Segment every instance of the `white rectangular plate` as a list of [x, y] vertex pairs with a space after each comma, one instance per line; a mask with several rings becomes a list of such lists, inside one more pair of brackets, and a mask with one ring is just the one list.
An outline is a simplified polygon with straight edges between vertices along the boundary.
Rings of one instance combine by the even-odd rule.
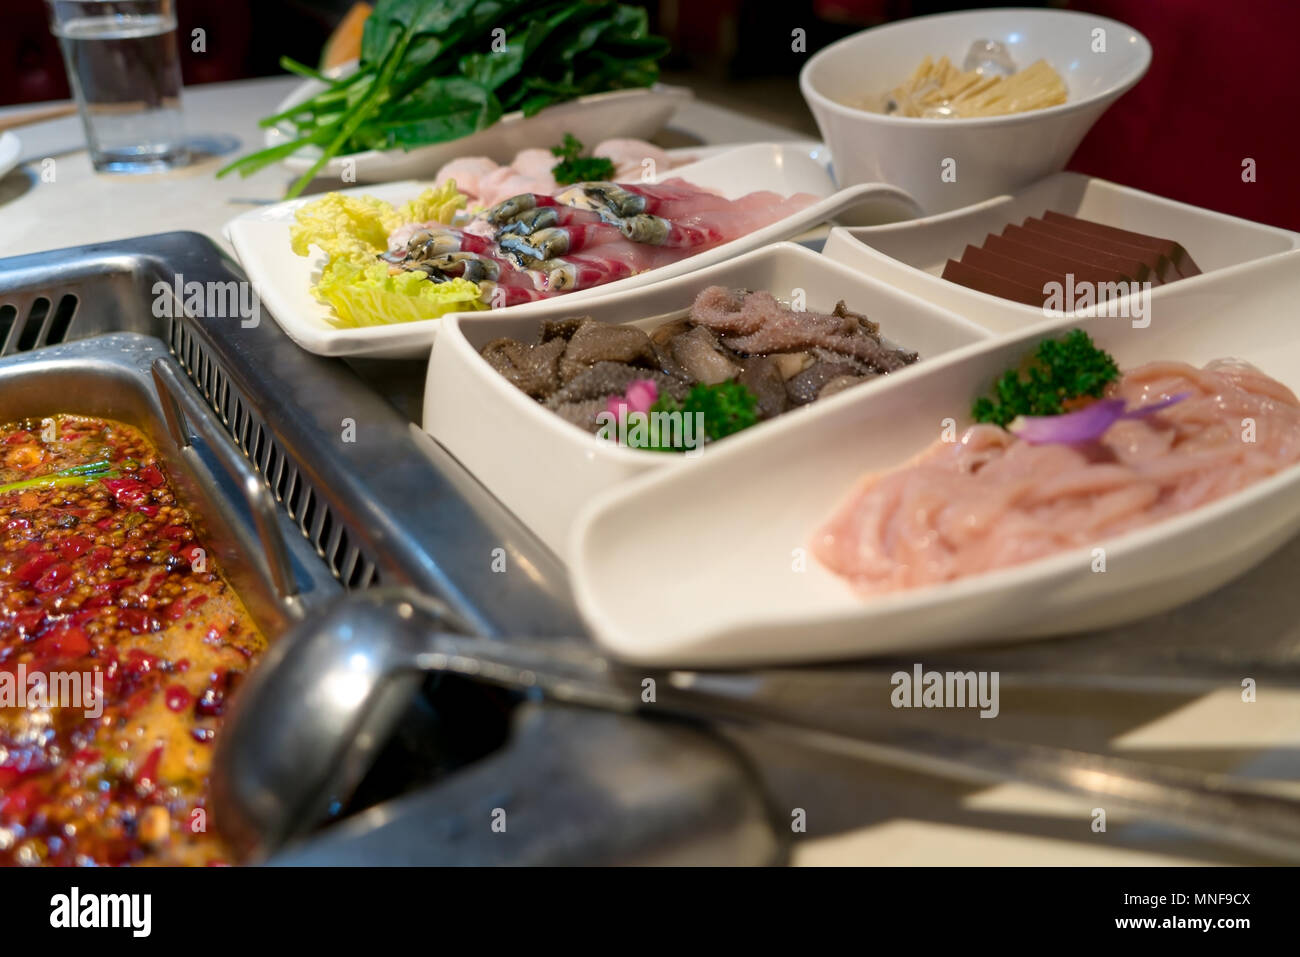
[[865, 474], [895, 468], [938, 439], [944, 418], [967, 422], [970, 403], [1001, 371], [1015, 364], [1040, 340], [1080, 325], [1126, 369], [1159, 358], [1202, 364], [1215, 358], [1239, 357], [1300, 392], [1300, 325], [1295, 322], [1295, 304], [1300, 298], [1300, 251], [1172, 286], [1145, 330], [1111, 317], [1063, 318], [968, 347], [843, 394], [800, 415], [733, 438], [693, 463], [632, 480], [590, 504], [579, 517], [568, 557], [579, 609], [600, 644], [621, 658], [657, 666], [729, 666], [860, 656], [1071, 632], [1137, 620], [1205, 594], [1261, 561], [1300, 529], [1300, 465], [1192, 512], [1106, 542], [1106, 573], [1093, 573], [1090, 548], [948, 583], [865, 600], [807, 553], [809, 541]]
[[[916, 207], [900, 190], [881, 184], [865, 184], [836, 192], [824, 148], [815, 144], [748, 144], [663, 173], [663, 178], [678, 177], [733, 199], [757, 190], [770, 190], [786, 195], [804, 191], [824, 198], [810, 207], [750, 234], [662, 268], [562, 296], [570, 303], [599, 298], [685, 274], [779, 240], [787, 239], [845, 212], [877, 222], [911, 217]], [[426, 356], [442, 319], [360, 328], [339, 328], [330, 322], [330, 309], [312, 296], [309, 287], [325, 260], [322, 252], [300, 258], [290, 250], [289, 233], [297, 209], [312, 199], [303, 198], [249, 211], [227, 223], [226, 232], [261, 301], [288, 335], [306, 350], [322, 355], [403, 358]], [[416, 196], [422, 187], [415, 181], [344, 190], [399, 203]], [[520, 314], [548, 306], [547, 300], [498, 310], [497, 314]]]
[[[434, 176], [444, 163], [461, 156], [484, 156], [505, 164], [523, 148], [561, 143], [566, 132], [575, 135], [579, 141], [591, 145], [613, 138], [646, 139], [657, 134], [680, 108], [694, 98], [690, 89], [657, 83], [648, 88], [608, 91], [551, 106], [528, 118], [518, 111], [506, 114], [490, 127], [459, 139], [412, 149], [372, 150], [332, 158], [317, 176], [340, 181], [345, 170], [363, 184]], [[298, 174], [305, 173], [320, 157], [319, 147], [306, 147], [284, 159], [283, 166]], [[275, 108], [277, 114], [325, 89], [318, 81], [306, 80]], [[276, 146], [294, 136], [291, 125], [266, 130], [265, 146]]]
[[879, 277], [924, 298], [963, 314], [996, 332], [1014, 331], [1044, 319], [1043, 310], [983, 293], [940, 278], [947, 259], [959, 259], [967, 244], [981, 245], [989, 233], [999, 233], [1009, 223], [1019, 224], [1027, 217], [1039, 217], [1048, 209], [1126, 229], [1175, 240], [1183, 245], [1201, 269], [1202, 275], [1151, 289], [1153, 304], [1188, 282], [1202, 283], [1217, 271], [1300, 247], [1300, 234], [1195, 207], [1077, 173], [1057, 173], [1011, 195], [1001, 196], [951, 212], [888, 225], [833, 230], [824, 250], [825, 255]]

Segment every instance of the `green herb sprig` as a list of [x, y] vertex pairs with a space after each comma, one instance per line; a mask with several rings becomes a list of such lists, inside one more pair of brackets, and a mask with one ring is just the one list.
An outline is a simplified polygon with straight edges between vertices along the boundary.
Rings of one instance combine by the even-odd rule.
[[611, 180], [615, 174], [615, 164], [606, 157], [582, 157], [583, 144], [570, 133], [565, 133], [563, 145], [551, 147], [551, 153], [561, 160], [550, 170], [558, 185], [566, 185], [582, 182], [604, 181]]
[[118, 473], [112, 469], [112, 464], [105, 459], [97, 462], [74, 466], [45, 475], [0, 485], [0, 494], [34, 488], [66, 487], [86, 484], [104, 478], [116, 477]]
[[1076, 328], [1060, 339], [1043, 340], [1025, 367], [1006, 371], [993, 385], [993, 396], [977, 398], [972, 408], [972, 416], [976, 422], [996, 424], [1005, 427], [1018, 416], [1049, 416], [1064, 413], [1066, 402], [1085, 397], [1100, 398], [1107, 385], [1119, 378], [1119, 370], [1114, 358], [1096, 346], [1085, 332]]
[[[696, 384], [681, 403], [664, 393], [651, 407], [650, 412], [679, 412], [686, 416], [703, 413], [704, 440], [715, 441], [750, 427], [758, 421], [758, 400], [752, 391], [735, 379], [712, 385]], [[664, 447], [659, 451], [681, 451]]]

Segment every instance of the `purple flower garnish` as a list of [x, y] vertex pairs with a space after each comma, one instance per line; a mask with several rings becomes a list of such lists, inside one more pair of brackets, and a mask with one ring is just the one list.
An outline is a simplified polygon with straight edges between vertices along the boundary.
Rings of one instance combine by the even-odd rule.
[[1141, 407], [1129, 409], [1124, 399], [1101, 399], [1077, 411], [1054, 416], [1019, 416], [1007, 426], [1008, 430], [1029, 444], [1074, 444], [1095, 441], [1101, 438], [1110, 427], [1122, 419], [1138, 419], [1147, 417], [1189, 397], [1190, 393], [1183, 392]]

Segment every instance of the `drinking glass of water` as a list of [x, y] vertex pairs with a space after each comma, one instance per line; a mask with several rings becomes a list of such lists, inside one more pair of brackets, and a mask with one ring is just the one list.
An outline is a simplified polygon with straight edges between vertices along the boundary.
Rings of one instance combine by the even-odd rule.
[[61, 46], [73, 94], [83, 122], [92, 163], [98, 171], [133, 173], [165, 170], [188, 162], [180, 111], [181, 79], [174, 0], [46, 0], [51, 16], [51, 29]]

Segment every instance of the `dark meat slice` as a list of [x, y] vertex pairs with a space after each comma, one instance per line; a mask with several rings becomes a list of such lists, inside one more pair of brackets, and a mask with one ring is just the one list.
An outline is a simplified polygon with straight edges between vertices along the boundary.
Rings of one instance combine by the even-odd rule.
[[669, 321], [657, 327], [650, 332], [650, 338], [656, 352], [660, 369], [670, 375], [683, 380], [690, 380], [689, 374], [672, 355], [672, 341], [676, 337], [689, 331], [694, 325], [688, 317]]
[[660, 395], [668, 394], [679, 400], [684, 399], [690, 387], [686, 384], [660, 372], [616, 362], [598, 362], [561, 387], [547, 402], [548, 406], [556, 403], [624, 394], [629, 383], [639, 379], [651, 379], [658, 385]]
[[582, 371], [546, 400], [545, 406], [593, 433], [598, 430], [597, 414], [606, 409], [609, 396], [623, 395], [634, 380], [652, 379], [658, 387], [660, 396], [669, 395], [681, 402], [690, 389], [685, 383], [659, 372], [616, 362], [597, 362]]
[[693, 381], [689, 374], [677, 361], [673, 356], [671, 350], [671, 343], [665, 344], [653, 343], [656, 353], [660, 370], [666, 374], [692, 385]]
[[691, 307], [690, 318], [697, 323], [708, 327], [721, 334], [747, 334], [757, 331], [763, 324], [769, 314], [786, 309], [767, 292], [751, 293], [721, 286], [712, 286], [700, 291]]
[[879, 339], [879, 324], [869, 319], [866, 315], [854, 312], [848, 309], [844, 301], [839, 300], [832, 311], [832, 315], [841, 318], [855, 321], [859, 327], [867, 334], [875, 338]]
[[696, 326], [672, 340], [669, 346], [670, 355], [692, 379], [707, 385], [714, 385], [735, 378], [742, 369], [722, 349], [712, 331], [703, 326]]
[[598, 417], [601, 412], [606, 411], [608, 402], [607, 398], [593, 398], [552, 404], [547, 404], [549, 409], [567, 421], [587, 431], [595, 433], [599, 430], [600, 424]]
[[482, 350], [483, 358], [510, 382], [533, 398], [542, 399], [554, 392], [560, 385], [558, 366], [560, 358], [566, 347], [565, 340], [556, 338], [537, 346], [529, 345], [507, 337], [490, 341]]
[[742, 370], [738, 381], [749, 389], [757, 398], [761, 418], [773, 418], [787, 410], [790, 404], [784, 380], [775, 361], [769, 357], [750, 357], [742, 361]]
[[773, 361], [783, 380], [788, 380], [810, 366], [814, 360], [813, 356], [806, 352], [790, 352], [786, 353], [776, 353], [768, 357]]
[[792, 402], [798, 406], [814, 402], [821, 394], [824, 387], [833, 380], [843, 377], [863, 378], [860, 372], [860, 366], [848, 360], [832, 361], [818, 361], [785, 383], [786, 389]]
[[655, 328], [650, 335], [652, 341], [657, 345], [666, 345], [676, 336], [689, 331], [694, 324], [688, 316], [666, 322]]
[[829, 314], [812, 311], [797, 312], [779, 302], [769, 292], [747, 292], [714, 286], [698, 294], [690, 316], [698, 323], [720, 334], [724, 345], [741, 354], [754, 355], [804, 351], [819, 346], [864, 361], [873, 371], [888, 372], [916, 361], [916, 354], [888, 348], [880, 342], [877, 325], [865, 316], [850, 311], [841, 300]]
[[562, 382], [567, 383], [586, 369], [600, 362], [613, 362], [642, 367], [647, 370], [658, 370], [659, 364], [656, 352], [646, 333], [633, 326], [604, 324], [588, 319], [573, 332], [559, 364], [559, 374]]
[[831, 363], [839, 365], [846, 364], [851, 367], [851, 374], [862, 377], [870, 378], [880, 374], [870, 363], [859, 358], [822, 347], [816, 347], [804, 354], [809, 361], [805, 369], [817, 363]]
[[867, 364], [873, 371], [890, 372], [917, 361], [917, 353], [889, 348], [862, 326], [856, 316], [786, 311], [771, 318], [756, 332], [745, 336], [723, 337], [724, 344], [741, 353], [752, 354], [805, 351], [819, 346], [840, 354], [853, 357]]
[[593, 321], [588, 317], [573, 317], [560, 320], [544, 320], [541, 325], [539, 341], [544, 343], [555, 338], [561, 338], [567, 342], [583, 324]]

